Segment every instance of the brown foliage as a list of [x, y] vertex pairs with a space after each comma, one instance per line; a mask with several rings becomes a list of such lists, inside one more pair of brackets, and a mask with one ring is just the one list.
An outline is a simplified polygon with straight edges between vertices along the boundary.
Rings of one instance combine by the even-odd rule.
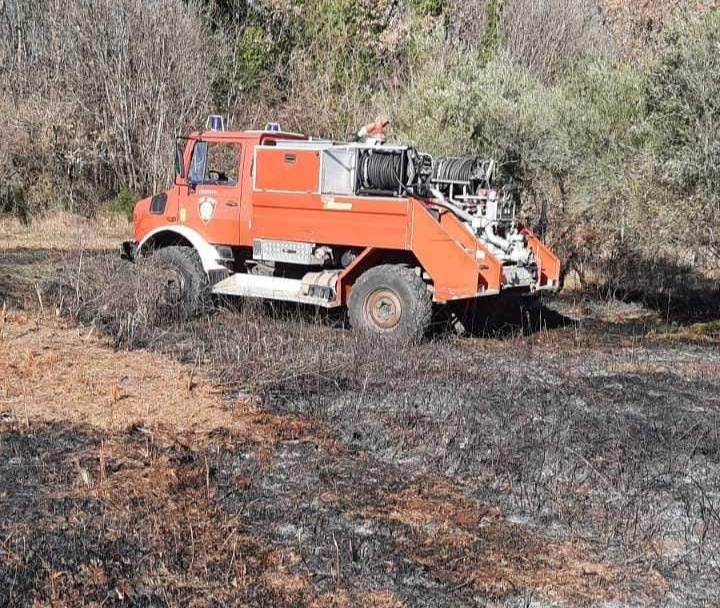
[[602, 0], [601, 5], [605, 22], [609, 25], [620, 47], [631, 53], [637, 53], [648, 41], [679, 14], [712, 9], [718, 6], [717, 0]]
[[541, 80], [549, 80], [560, 75], [580, 59], [602, 53], [608, 42], [597, 5], [593, 0], [509, 0], [502, 5], [501, 29], [507, 40], [507, 47], [512, 57]]
[[210, 33], [202, 24], [195, 9], [178, 0], [159, 0], [150, 8], [141, 0], [101, 1], [79, 0], [69, 3], [56, 0], [34, 3], [32, 14], [25, 15], [25, 3], [17, 3], [18, 12], [14, 16], [14, 35], [0, 40], [0, 57], [5, 67], [2, 74], [9, 86], [0, 99], [0, 108], [10, 121], [12, 138], [0, 145], [0, 164], [5, 182], [9, 166], [16, 168], [15, 181], [26, 187], [31, 203], [40, 208], [60, 200], [72, 208], [92, 212], [99, 201], [123, 186], [142, 193], [161, 188], [167, 181], [171, 165], [172, 135], [194, 123], [209, 108], [211, 80], [206, 71], [217, 59]]

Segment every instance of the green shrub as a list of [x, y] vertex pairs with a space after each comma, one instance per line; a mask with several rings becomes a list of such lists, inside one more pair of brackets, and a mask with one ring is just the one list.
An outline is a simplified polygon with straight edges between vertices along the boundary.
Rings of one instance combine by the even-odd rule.
[[415, 13], [423, 17], [429, 17], [427, 16], [437, 17], [442, 14], [443, 6], [443, 0], [411, 0], [411, 5]]
[[484, 51], [480, 49], [460, 50], [452, 54], [433, 54], [432, 40], [428, 40], [426, 54], [418, 60], [420, 66], [409, 88], [399, 102], [395, 122], [398, 133], [404, 139], [437, 154], [474, 154], [494, 157], [500, 161], [505, 172], [516, 180], [526, 182], [542, 171], [561, 174], [568, 171], [571, 161], [566, 139], [554, 129], [558, 121], [553, 115], [555, 91], [545, 88], [504, 53], [498, 53], [490, 62], [484, 63]]
[[242, 90], [251, 90], [257, 87], [266, 71], [271, 67], [272, 51], [271, 41], [261, 27], [254, 25], [246, 27], [236, 41], [234, 56], [236, 71], [236, 77]]
[[486, 19], [482, 43], [482, 58], [486, 61], [490, 60], [498, 49], [501, 40], [500, 21], [500, 11], [503, 0], [487, 0], [486, 5]]
[[29, 223], [31, 219], [30, 209], [24, 193], [21, 188], [0, 185], [0, 215], [8, 215], [18, 219], [24, 223]]
[[129, 220], [132, 219], [133, 210], [136, 203], [139, 199], [138, 195], [127, 187], [123, 187], [117, 195], [111, 202], [109, 208], [110, 213], [127, 217]]

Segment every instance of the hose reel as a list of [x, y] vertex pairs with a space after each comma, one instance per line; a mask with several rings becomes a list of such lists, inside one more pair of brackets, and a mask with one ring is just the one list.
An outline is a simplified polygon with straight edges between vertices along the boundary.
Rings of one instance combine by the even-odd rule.
[[367, 193], [373, 193], [394, 194], [400, 192], [407, 184], [407, 165], [404, 151], [384, 151], [371, 149], [362, 151], [359, 161], [358, 173], [361, 191]]
[[438, 185], [482, 186], [481, 185], [489, 186], [493, 176], [495, 163], [491, 160], [481, 160], [476, 158], [458, 157], [440, 157], [433, 161], [432, 182]]

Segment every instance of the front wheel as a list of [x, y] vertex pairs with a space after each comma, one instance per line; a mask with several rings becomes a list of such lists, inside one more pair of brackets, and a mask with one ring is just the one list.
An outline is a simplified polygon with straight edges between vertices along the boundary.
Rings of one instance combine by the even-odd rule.
[[361, 275], [353, 286], [348, 307], [350, 323], [353, 328], [381, 335], [417, 340], [421, 339], [429, 328], [432, 315], [432, 300], [426, 283], [410, 267], [399, 265], [382, 265], [371, 268]]
[[153, 252], [146, 262], [148, 269], [148, 280], [158, 306], [158, 310], [162, 315], [178, 319], [184, 319], [194, 316], [202, 309], [207, 293], [208, 281], [199, 256], [193, 248], [185, 246], [169, 246]]

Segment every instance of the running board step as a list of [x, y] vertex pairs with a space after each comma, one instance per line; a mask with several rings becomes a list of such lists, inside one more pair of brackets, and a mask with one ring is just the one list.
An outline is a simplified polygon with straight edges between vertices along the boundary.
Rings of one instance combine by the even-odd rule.
[[[267, 299], [294, 302], [319, 306], [327, 308], [334, 308], [341, 305], [335, 299], [329, 300], [325, 297], [320, 297], [313, 295], [308, 295], [308, 286], [307, 281], [277, 277], [240, 273], [236, 273], [214, 285], [212, 290], [214, 294], [224, 295]], [[328, 293], [326, 288], [323, 292]]]

